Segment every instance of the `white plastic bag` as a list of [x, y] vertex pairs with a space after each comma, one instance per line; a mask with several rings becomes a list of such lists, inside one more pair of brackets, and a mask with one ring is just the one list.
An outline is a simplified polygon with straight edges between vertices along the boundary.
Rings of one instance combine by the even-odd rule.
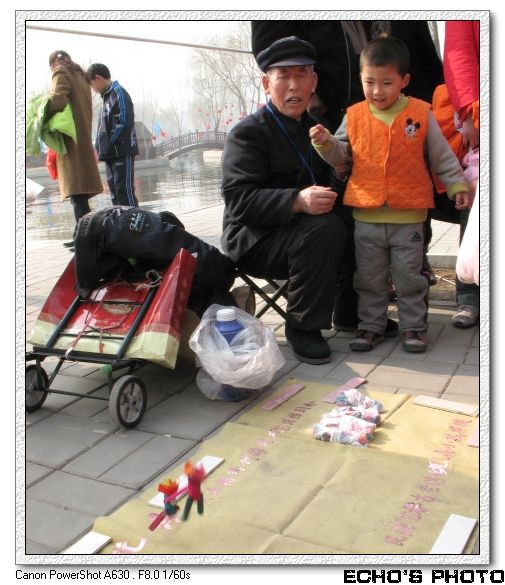
[[226, 307], [215, 304], [206, 309], [199, 325], [189, 339], [189, 345], [196, 355], [200, 366], [217, 382], [230, 385], [238, 388], [259, 389], [265, 386], [271, 382], [275, 374], [285, 364], [285, 359], [280, 351], [273, 331], [263, 325], [261, 321], [238, 308], [234, 308], [237, 320], [244, 328], [232, 340], [230, 345], [215, 326], [216, 316], [217, 311]]
[[480, 267], [479, 250], [480, 244], [479, 221], [479, 188], [477, 183], [475, 199], [471, 208], [467, 225], [457, 254], [456, 271], [458, 277], [461, 282], [480, 284]]
[[238, 388], [234, 386], [215, 381], [203, 367], [199, 369], [196, 379], [197, 386], [206, 397], [211, 400], [221, 400], [231, 402], [240, 401], [248, 398], [256, 393], [257, 389]]

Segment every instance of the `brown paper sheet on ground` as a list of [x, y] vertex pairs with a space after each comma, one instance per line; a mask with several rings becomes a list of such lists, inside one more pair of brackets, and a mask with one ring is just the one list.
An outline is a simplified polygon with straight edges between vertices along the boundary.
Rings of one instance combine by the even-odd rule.
[[[401, 554], [428, 553], [450, 514], [454, 513], [477, 518], [479, 511], [479, 500], [475, 478], [457, 469], [450, 470], [439, 485], [424, 485], [428, 472], [426, 460], [418, 457], [357, 448], [348, 454], [346, 462], [313, 500], [284, 532], [286, 536], [308, 540], [315, 544], [362, 554]], [[431, 493], [426, 488], [437, 489]], [[420, 499], [428, 497], [430, 501]]]
[[[291, 378], [285, 385], [272, 395], [242, 414], [237, 422], [243, 425], [251, 425], [266, 429], [272, 429], [287, 419], [291, 422], [287, 423], [300, 435], [296, 438], [306, 438], [313, 442], [312, 425], [318, 422], [322, 414], [330, 412], [335, 406], [321, 401], [330, 391], [337, 387], [315, 382], [306, 382]], [[360, 386], [359, 391], [364, 395], [380, 401], [384, 407], [384, 411], [381, 415], [381, 420], [385, 421], [400, 408], [403, 403], [409, 399], [408, 394], [390, 394], [371, 391], [367, 391], [365, 386]], [[271, 411], [264, 411], [261, 406], [293, 384], [304, 384], [305, 388], [290, 399]], [[316, 403], [310, 406], [310, 415], [305, 413], [298, 420], [296, 409], [308, 404]]]
[[[465, 441], [451, 441], [450, 462], [441, 466], [442, 456], [434, 453], [455, 418], [455, 414], [429, 409], [420, 417], [410, 407], [406, 396], [370, 393], [387, 407], [384, 427], [367, 449], [317, 441], [306, 430], [333, 406], [318, 401], [331, 390], [331, 386], [306, 382], [307, 388], [273, 411], [263, 411], [259, 403], [233, 423], [227, 423], [216, 436], [205, 442], [193, 460], [209, 454], [225, 458], [225, 462], [204, 482], [205, 512], [203, 516], [198, 515], [194, 506], [187, 522], [174, 523], [170, 531], [162, 525], [153, 532], [148, 531], [149, 514], [160, 511], [147, 503], [156, 493], [156, 484], [109, 516], [96, 519], [94, 530], [112, 536], [114, 542], [100, 552], [110, 555], [115, 542], [126, 541], [135, 547], [143, 536], [148, 540], [140, 554], [368, 554], [428, 554], [450, 512], [478, 518], [479, 506], [477, 458]], [[295, 412], [301, 415], [276, 434], [268, 433]], [[429, 472], [429, 464], [438, 462], [437, 473]], [[181, 473], [180, 467], [169, 474], [175, 478]], [[407, 433], [408, 426], [420, 428]], [[284, 389], [294, 382], [290, 379]]]
[[469, 468], [477, 478], [479, 462], [479, 451], [467, 444], [475, 423], [475, 418], [469, 416], [416, 405], [410, 400], [403, 404], [401, 408], [393, 413], [378, 429], [371, 444], [375, 448], [388, 452], [401, 453], [431, 459], [445, 459], [451, 467], [455, 465]]

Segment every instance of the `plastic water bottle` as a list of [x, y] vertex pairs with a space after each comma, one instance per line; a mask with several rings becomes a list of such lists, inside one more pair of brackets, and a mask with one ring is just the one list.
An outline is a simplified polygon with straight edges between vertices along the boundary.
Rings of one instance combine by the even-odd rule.
[[215, 326], [225, 338], [229, 345], [232, 340], [244, 327], [238, 322], [234, 308], [225, 308], [217, 311]]
[[[234, 308], [225, 308], [217, 311], [216, 316], [215, 326], [227, 341], [229, 345], [234, 337], [244, 328], [237, 319]], [[228, 384], [222, 384], [217, 398], [226, 401], [238, 401], [248, 397], [251, 391], [247, 389], [237, 388]]]

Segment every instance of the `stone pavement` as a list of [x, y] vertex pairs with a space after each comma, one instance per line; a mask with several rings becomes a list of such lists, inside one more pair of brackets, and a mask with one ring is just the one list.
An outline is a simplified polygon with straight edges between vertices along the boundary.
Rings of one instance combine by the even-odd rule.
[[[120, 428], [110, 419], [107, 402], [50, 393], [41, 409], [26, 416], [26, 481], [25, 518], [18, 514], [20, 524], [24, 521], [26, 555], [49, 555], [59, 553], [90, 530], [96, 516], [108, 514], [153, 483], [170, 468], [187, 459], [207, 437], [248, 406], [251, 401], [232, 403], [208, 401], [195, 385], [195, 366], [179, 363], [174, 371], [150, 363], [137, 372], [146, 383], [148, 398], [147, 410], [140, 424], [132, 431]], [[450, 319], [455, 307], [451, 302], [432, 302], [429, 313], [429, 350], [423, 354], [406, 354], [401, 347], [400, 338], [388, 339], [371, 351], [363, 354], [349, 351], [350, 333], [326, 331], [332, 351], [331, 363], [319, 366], [304, 365], [295, 359], [285, 341], [283, 323], [277, 315], [268, 311], [262, 319], [274, 328], [287, 362], [265, 393], [271, 393], [290, 376], [306, 380], [315, 379], [337, 386], [355, 376], [367, 377], [369, 387], [382, 392], [421, 394], [474, 403], [479, 402], [479, 328], [460, 330], [451, 327]], [[26, 247], [26, 329], [29, 334], [44, 302], [71, 256], [60, 242], [32, 242], [28, 240]], [[91, 394], [108, 395], [107, 379], [99, 365], [66, 362], [53, 383], [53, 388]], [[187, 230], [209, 242], [218, 246], [223, 205], [215, 205], [181, 216]], [[435, 223], [431, 258], [434, 266], [454, 266], [458, 238], [455, 225]], [[47, 358], [43, 364], [48, 373], [55, 366], [56, 358]], [[395, 318], [396, 308], [393, 303], [390, 314]]]

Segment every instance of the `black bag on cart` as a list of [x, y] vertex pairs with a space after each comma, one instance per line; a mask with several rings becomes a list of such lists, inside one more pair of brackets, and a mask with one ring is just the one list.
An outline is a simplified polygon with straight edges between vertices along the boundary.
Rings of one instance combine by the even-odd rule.
[[134, 269], [146, 270], [167, 267], [181, 248], [197, 255], [197, 265], [192, 288], [187, 306], [201, 316], [208, 306], [215, 303], [236, 306], [234, 299], [229, 291], [235, 279], [235, 268], [232, 262], [215, 247], [186, 231], [182, 223], [173, 213], [165, 211], [157, 213], [137, 208], [114, 206], [89, 213], [79, 220], [74, 237], [75, 249], [77, 290], [82, 298], [86, 298], [100, 283], [114, 275], [120, 270], [126, 271]]

